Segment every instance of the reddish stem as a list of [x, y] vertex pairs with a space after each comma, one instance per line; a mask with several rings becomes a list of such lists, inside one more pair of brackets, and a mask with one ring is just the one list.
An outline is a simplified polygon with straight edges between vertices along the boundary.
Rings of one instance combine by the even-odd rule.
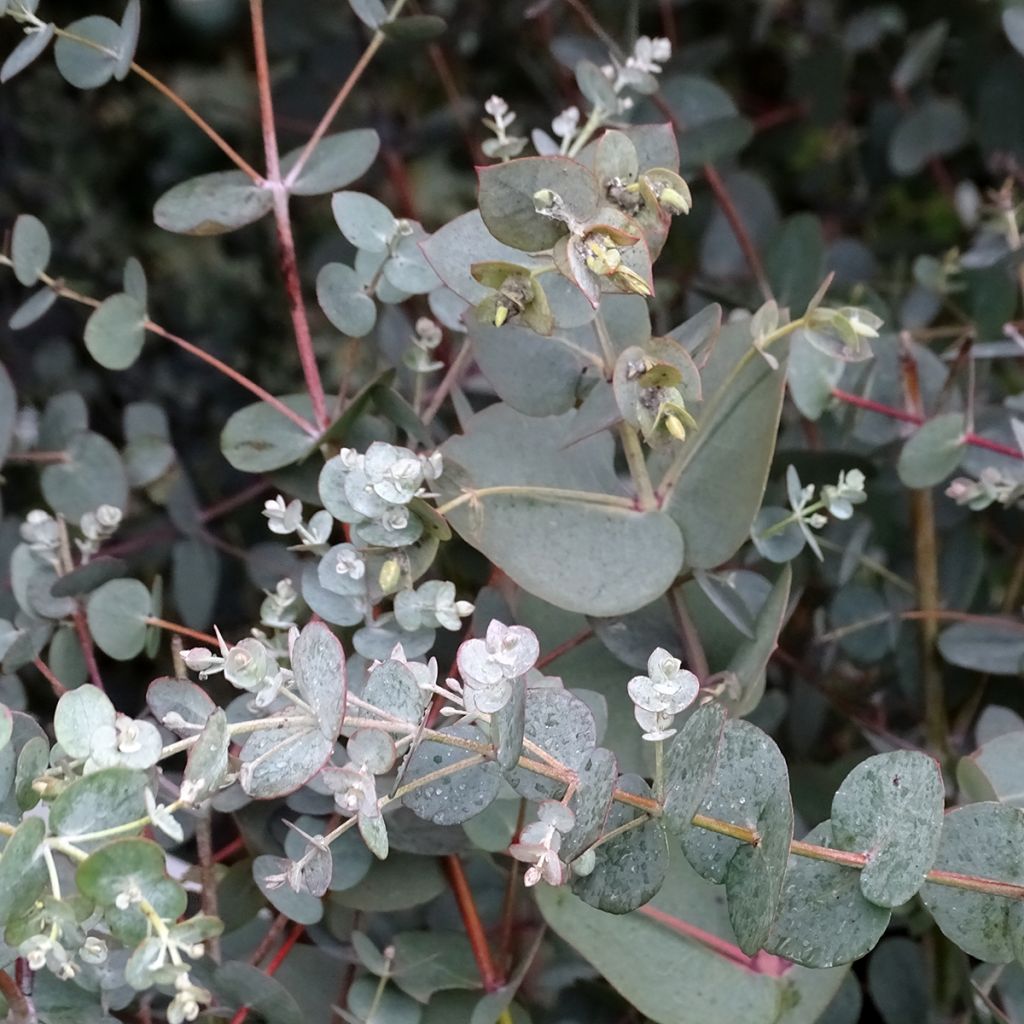
[[64, 685], [38, 655], [33, 660], [34, 666], [49, 683], [55, 694], [58, 698], [68, 691]]
[[173, 334], [154, 322], [146, 320], [144, 326], [147, 331], [162, 337], [210, 365], [272, 407], [312, 437], [317, 437], [320, 431], [303, 417], [252, 380], [219, 359], [183, 338]]
[[[287, 937], [265, 970], [267, 976], [272, 976], [285, 960], [298, 940], [305, 932], [305, 925], [295, 924]], [[242, 1024], [248, 1018], [249, 1006], [243, 1006], [236, 1013], [229, 1024]]]
[[501, 987], [502, 981], [495, 968], [486, 935], [470, 888], [458, 856], [453, 854], [444, 857], [443, 862], [478, 968], [485, 991], [493, 992]]
[[761, 954], [756, 957], [749, 957], [736, 946], [698, 927], [647, 904], [639, 909], [640, 913], [675, 932], [693, 940], [709, 948], [721, 956], [754, 973], [780, 977], [791, 965], [780, 958]]
[[95, 654], [94, 645], [84, 612], [81, 607], [77, 607], [73, 617], [74, 623], [90, 679], [93, 685], [102, 691], [105, 691]]
[[[765, 300], [772, 299], [773, 293], [762, 260], [725, 183], [714, 166], [709, 163], [702, 166], [703, 173], [743, 253], [749, 267]], [[673, 128], [678, 134], [684, 127], [661, 95], [657, 94], [652, 98], [661, 112], [667, 117]]]
[[239, 836], [214, 852], [212, 857], [213, 863], [220, 863], [229, 859], [236, 854], [245, 850], [245, 842], [243, 836]]
[[[832, 388], [832, 396], [842, 402], [903, 422], [911, 423], [919, 426], [926, 422], [926, 418], [915, 413], [888, 406], [870, 399], [835, 388]], [[1024, 459], [1024, 454], [1009, 446], [973, 433], [966, 433], [965, 442], [971, 446], [988, 450], [1001, 455], [1019, 460]]]
[[262, 0], [250, 0], [250, 8], [262, 130], [267, 168], [267, 187], [272, 190], [274, 215], [280, 251], [280, 266], [286, 289], [297, 349], [313, 411], [315, 423], [322, 432], [329, 422], [324, 391], [316, 358], [302, 294], [288, 204], [288, 191], [282, 183], [270, 85], [270, 76], [265, 37]]
[[145, 620], [148, 625], [156, 626], [161, 629], [198, 640], [212, 648], [216, 649], [220, 646], [216, 637], [168, 620], [153, 616], [147, 616]]
[[546, 654], [541, 656], [536, 663], [536, 668], [541, 669], [582, 644], [594, 636], [594, 628], [588, 627], [579, 633], [567, 639]]

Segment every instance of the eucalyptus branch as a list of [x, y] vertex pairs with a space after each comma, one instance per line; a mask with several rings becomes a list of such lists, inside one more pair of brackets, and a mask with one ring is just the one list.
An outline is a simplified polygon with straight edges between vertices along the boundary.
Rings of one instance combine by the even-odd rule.
[[[156, 90], [173, 104], [183, 113], [244, 173], [256, 184], [262, 183], [263, 178], [187, 101], [160, 79], [134, 61], [129, 66], [131, 71]], [[116, 60], [119, 54], [93, 40], [54, 26], [54, 35], [101, 53]], [[37, 24], [43, 24], [36, 16], [31, 16], [32, 21]], [[10, 12], [17, 20], [21, 20], [13, 8]]]
[[[384, 32], [378, 29], [322, 117], [313, 133], [284, 182], [286, 189], [294, 184], [348, 97], [386, 38]], [[388, 13], [387, 21], [393, 21], [398, 17], [407, 0], [396, 0]]]
[[[312, 438], [319, 437], [320, 431], [279, 399], [246, 376], [187, 340], [176, 335], [147, 317], [142, 325], [145, 330], [166, 340], [206, 363], [265, 402], [294, 423]], [[39, 281], [49, 287], [60, 297], [95, 309], [102, 305], [100, 301], [68, 287], [61, 280], [43, 272], [37, 274]], [[0, 265], [12, 266], [10, 258], [0, 253]]]
[[297, 349], [311, 403], [315, 424], [323, 432], [329, 424], [325, 394], [318, 366], [299, 278], [296, 250], [290, 217], [288, 189], [282, 181], [271, 91], [264, 25], [262, 0], [249, 0], [259, 97], [260, 113], [267, 170], [267, 184], [273, 196], [273, 209], [280, 252], [280, 267], [286, 290]]

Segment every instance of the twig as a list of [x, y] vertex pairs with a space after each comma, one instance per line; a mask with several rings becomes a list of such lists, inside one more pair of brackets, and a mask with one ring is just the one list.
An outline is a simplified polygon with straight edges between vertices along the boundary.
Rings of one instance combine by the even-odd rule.
[[154, 616], [147, 616], [144, 621], [149, 625], [171, 632], [196, 639], [214, 648], [219, 646], [217, 638], [209, 634]]
[[[272, 960], [268, 965], [265, 972], [268, 976], [272, 976], [282, 964], [298, 940], [305, 932], [305, 925], [295, 924], [289, 934]], [[244, 1024], [249, 1012], [249, 1006], [244, 1006], [239, 1009], [231, 1020], [231, 1024]]]
[[453, 854], [444, 857], [443, 862], [463, 923], [467, 933], [485, 991], [493, 992], [501, 987], [502, 981], [494, 965], [486, 935], [470, 888], [458, 856]]
[[40, 657], [36, 656], [33, 660], [33, 665], [49, 683], [55, 694], [58, 698], [68, 691], [66, 687]]
[[[292, 186], [297, 179], [344, 103], [386, 38], [383, 32], [377, 30], [363, 53], [325, 112], [313, 133], [284, 182], [286, 189]], [[388, 21], [395, 20], [407, 0], [396, 0], [388, 14]]]
[[[272, 192], [274, 216], [280, 251], [280, 266], [286, 290], [297, 349], [313, 411], [314, 421], [321, 431], [327, 428], [329, 421], [324, 390], [318, 367], [302, 293], [288, 203], [288, 190], [282, 182], [270, 84], [270, 77], [264, 28], [262, 0], [250, 0], [250, 9], [262, 131], [267, 169], [267, 185]], [[289, 175], [289, 182], [294, 181], [298, 175]]]
[[256, 184], [262, 183], [263, 178], [231, 145], [176, 92], [141, 66], [134, 62], [130, 65], [131, 70], [159, 92], [179, 109], [211, 139], [234, 164]]
[[669, 602], [686, 655], [687, 666], [697, 677], [702, 685], [710, 676], [710, 669], [700, 637], [678, 588], [672, 587], [668, 592]]
[[78, 605], [73, 615], [73, 620], [88, 673], [92, 684], [102, 691], [106, 691], [102, 680], [96, 658], [94, 644], [83, 609]]
[[[926, 417], [921, 414], [898, 409], [861, 396], [850, 393], [837, 388], [832, 388], [832, 397], [844, 403], [900, 421], [920, 426], [926, 422]], [[1009, 446], [971, 432], [965, 434], [964, 440], [967, 445], [988, 450], [1004, 456], [1024, 461], [1024, 455], [1020, 451]]]
[[[196, 825], [196, 841], [201, 891], [200, 895], [202, 912], [212, 917], [219, 917], [219, 912], [211, 830], [211, 809], [209, 804], [198, 814]], [[207, 941], [207, 946], [212, 960], [216, 963], [220, 963], [221, 959], [220, 941], [217, 935]]]

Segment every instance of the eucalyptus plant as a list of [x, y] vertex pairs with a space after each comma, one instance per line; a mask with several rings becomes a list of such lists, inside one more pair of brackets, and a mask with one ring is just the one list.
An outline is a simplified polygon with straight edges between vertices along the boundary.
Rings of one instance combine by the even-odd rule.
[[[870, 962], [924, 974], [919, 947], [885, 935], [896, 926], [971, 977], [959, 1019], [1017, 1020], [1024, 955], [1024, 821], [1019, 790], [1024, 722], [1008, 707], [974, 729], [981, 701], [946, 687], [944, 666], [1019, 677], [1024, 652], [1018, 568], [1005, 586], [1002, 614], [956, 612], [957, 590], [940, 591], [936, 502], [966, 530], [967, 511], [1013, 513], [1024, 494], [1021, 401], [994, 377], [982, 408], [968, 330], [946, 364], [928, 346], [932, 321], [957, 307], [958, 281], [984, 257], [1019, 263], [1020, 227], [1010, 183], [966, 226], [970, 245], [941, 259], [922, 252], [900, 310], [824, 259], [820, 228], [794, 216], [779, 229], [767, 271], [715, 164], [736, 157], [739, 115], [718, 85], [690, 73], [666, 36], [634, 34], [624, 49], [595, 22], [601, 56], [572, 63], [574, 103], [537, 128], [502, 95], [481, 95], [476, 205], [431, 229], [369, 192], [382, 141], [374, 127], [331, 128], [367, 66], [387, 46], [432, 46], [442, 19], [369, 0], [349, 0], [370, 41], [305, 143], [279, 153], [263, 0], [249, 2], [265, 169], [259, 171], [173, 88], [136, 62], [142, 5], [60, 24], [35, 0], [0, 0], [2, 25], [21, 35], [0, 70], [5, 83], [51, 52], [60, 76], [79, 91], [138, 76], [186, 114], [219, 150], [224, 167], [181, 181], [154, 198], [153, 222], [171, 235], [219, 236], [271, 218], [303, 389], [267, 386], [156, 320], [144, 260], [128, 258], [112, 295], [70, 280], [43, 217], [17, 215], [0, 261], [28, 292], [8, 320], [12, 331], [32, 331], [59, 300], [84, 307], [83, 348], [103, 371], [128, 372], [164, 341], [250, 393], [223, 424], [214, 464], [254, 478], [226, 511], [249, 505], [251, 595], [220, 617], [218, 545], [164, 407], [141, 396], [125, 404], [119, 442], [90, 427], [90, 404], [72, 390], [48, 396], [40, 412], [0, 370], [0, 457], [39, 473], [10, 503], [3, 544], [9, 582], [0, 620], [0, 988], [10, 1021], [344, 1020], [359, 1024], [578, 1020], [553, 990], [569, 976], [602, 979], [645, 1019], [805, 1023], [855, 1020], [861, 994], [849, 965], [881, 945]], [[843, 759], [817, 824], [807, 818], [799, 701], [821, 688], [844, 708], [830, 673], [878, 670], [886, 658], [901, 665], [916, 710], [902, 736], [851, 715], [865, 741]], [[960, 116], [952, 101], [921, 94], [947, 37], [934, 28], [910, 42], [892, 77], [906, 108], [890, 139], [892, 172], [909, 176], [954, 151]], [[787, 736], [783, 687], [768, 685], [784, 629], [807, 629], [831, 654], [802, 666]], [[330, 258], [301, 275], [291, 200], [330, 196]], [[679, 304], [667, 299], [676, 239], [690, 217], [705, 219], [706, 274]], [[849, 18], [845, 37], [851, 54], [902, 28], [891, 6]], [[880, 508], [910, 495], [913, 543], [873, 535]], [[169, 560], [133, 531], [156, 509], [165, 511], [175, 543]], [[834, 592], [827, 611], [804, 615], [819, 579]], [[1024, 35], [1012, 5], [1003, 20], [1014, 47]], [[919, 621], [919, 649], [894, 631]], [[729, 244], [748, 262], [731, 273]]]

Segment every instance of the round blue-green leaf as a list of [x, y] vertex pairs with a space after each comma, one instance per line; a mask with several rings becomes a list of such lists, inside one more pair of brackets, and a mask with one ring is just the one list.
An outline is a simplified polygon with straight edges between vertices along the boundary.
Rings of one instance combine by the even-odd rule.
[[[982, 876], [1024, 885], [1024, 810], [998, 803], [976, 803], [952, 810], [945, 817], [935, 868], [958, 873]], [[929, 882], [921, 890], [922, 899], [945, 936], [970, 955], [991, 963], [1008, 963], [1021, 955], [1021, 908], [1019, 902], [1001, 896], [966, 891]]]
[[[625, 495], [615, 471], [612, 438], [605, 432], [566, 447], [564, 438], [571, 431], [576, 412], [545, 419], [529, 418], [499, 403], [470, 419], [464, 436], [452, 437], [443, 447], [447, 469], [438, 484], [446, 501], [460, 496], [466, 502], [451, 510], [446, 518], [459, 533], [526, 590], [566, 610], [605, 617], [634, 610], [658, 598], [674, 580], [683, 562], [683, 545], [678, 529], [662, 511], [639, 511]], [[521, 486], [520, 493], [487, 493], [483, 488]]]
[[103, 691], [92, 685], [87, 685], [62, 695], [58, 702], [54, 715], [54, 730], [57, 742], [71, 758], [80, 759], [88, 757], [91, 750], [91, 737], [97, 729], [114, 724], [116, 712], [113, 704]]
[[[573, 878], [572, 890], [588, 904], [608, 913], [626, 914], [649, 902], [662, 886], [669, 865], [669, 850], [665, 825], [658, 819], [649, 817], [637, 809], [621, 803], [614, 803], [608, 813], [604, 832], [610, 832], [640, 817], [647, 817], [643, 824], [622, 833], [596, 847], [594, 868], [587, 876]], [[619, 778], [618, 787], [624, 791], [648, 799], [652, 796], [650, 788], [641, 777], [628, 775]]]
[[316, 282], [317, 299], [328, 320], [341, 332], [351, 337], [363, 337], [371, 332], [376, 322], [377, 314], [376, 302], [363, 290], [361, 280], [354, 270], [341, 263], [328, 263], [319, 272]]
[[90, 596], [87, 606], [87, 619], [91, 634], [98, 647], [109, 656], [117, 660], [128, 661], [140, 654], [145, 646], [147, 626], [146, 619], [151, 613], [151, 597], [149, 589], [140, 581], [132, 579], [115, 579], [104, 584]]
[[53, 585], [50, 592], [55, 597], [77, 597], [87, 594], [109, 580], [122, 577], [126, 574], [128, 566], [124, 560], [115, 557], [99, 556], [60, 577]]
[[[230, 464], [241, 471], [254, 473], [267, 472], [292, 464], [309, 452], [316, 441], [294, 422], [266, 403], [257, 402], [234, 413], [226, 423], [220, 438], [221, 451]], [[312, 407], [307, 394], [282, 396], [281, 402], [309, 420], [312, 416]]]
[[306, 725], [297, 723], [266, 728], [250, 734], [241, 751], [240, 785], [248, 795], [261, 799], [271, 799], [287, 795], [298, 789], [318, 773], [333, 752], [333, 743], [324, 736], [315, 724]]
[[929, 420], [919, 428], [903, 447], [898, 460], [897, 469], [901, 480], [905, 486], [912, 488], [928, 488], [942, 482], [958, 467], [966, 449], [967, 437], [965, 417], [963, 413], [954, 412], [940, 415]]
[[882, 941], [868, 963], [868, 988], [872, 999], [886, 1024], [930, 1024], [929, 1006], [931, 995], [929, 988], [929, 972], [922, 943], [903, 937], [895, 937]]
[[678, 834], [690, 828], [692, 819], [697, 812], [714, 777], [726, 721], [725, 709], [716, 701], [704, 705], [694, 712], [671, 742], [665, 754], [664, 781], [664, 819], [669, 829]]
[[218, 708], [210, 715], [194, 746], [190, 749], [183, 779], [196, 786], [196, 802], [213, 795], [220, 787], [229, 768], [228, 760], [230, 737], [227, 719], [224, 711]]
[[487, 228], [496, 239], [518, 250], [533, 252], [550, 248], [568, 232], [567, 225], [537, 212], [534, 194], [541, 190], [549, 190], [559, 196], [570, 215], [583, 222], [591, 220], [597, 212], [602, 198], [601, 189], [594, 175], [580, 163], [565, 157], [529, 157], [478, 168], [479, 187], [478, 200], [480, 213]]
[[85, 327], [85, 343], [88, 351], [98, 363], [108, 369], [121, 370], [130, 367], [139, 356], [145, 340], [145, 310], [138, 300], [125, 293], [119, 293], [108, 297], [90, 316]]
[[43, 317], [54, 304], [58, 297], [57, 292], [46, 285], [35, 291], [17, 308], [8, 321], [9, 327], [13, 330], [22, 330]]
[[[320, 140], [298, 177], [288, 189], [292, 194], [306, 196], [321, 195], [343, 188], [364, 174], [376, 159], [380, 144], [378, 133], [373, 129], [364, 128], [329, 135]], [[304, 147], [300, 147], [284, 156], [281, 161], [281, 175], [287, 177], [296, 163]]]
[[1024, 809], [1024, 778], [1020, 769], [1024, 762], [1024, 730], [1018, 730], [993, 737], [972, 754], [961, 759], [957, 767], [957, 780], [966, 797], [978, 801], [994, 800]]
[[274, 1024], [309, 1024], [292, 994], [281, 983], [258, 968], [242, 962], [230, 962], [216, 969], [211, 986], [218, 998], [218, 1003], [236, 1010], [247, 1006], [263, 1021]]
[[18, 410], [18, 400], [10, 375], [4, 367], [0, 366], [0, 466], [8, 455], [13, 439]]
[[560, 855], [564, 861], [569, 862], [594, 842], [604, 829], [612, 806], [612, 797], [618, 775], [617, 759], [611, 751], [601, 746], [592, 751], [577, 769], [578, 785], [573, 795], [570, 807], [575, 816], [574, 826], [563, 838]]
[[[113, 76], [118, 67], [118, 57], [121, 48], [122, 34], [121, 27], [111, 19], [97, 15], [91, 15], [71, 23], [65, 30], [70, 35], [61, 35], [57, 40], [54, 53], [56, 65], [62, 76], [73, 86], [80, 89], [92, 89], [106, 84]], [[78, 41], [68, 36], [76, 36], [91, 41], [94, 45]]]
[[[146, 773], [117, 766], [91, 773], [68, 786], [53, 803], [50, 810], [50, 824], [55, 834], [71, 839], [93, 832], [121, 826], [141, 819], [146, 814], [144, 795], [148, 782]], [[141, 831], [142, 825], [135, 831]]]
[[138, 42], [141, 24], [141, 7], [140, 0], [128, 0], [121, 22], [117, 58], [115, 64], [114, 76], [117, 81], [123, 81], [130, 72]]
[[166, 876], [164, 851], [155, 843], [145, 839], [129, 838], [107, 843], [79, 865], [76, 876], [78, 887], [82, 894], [103, 906], [106, 919], [116, 937], [127, 944], [136, 945], [149, 934], [149, 922], [135, 903], [123, 911], [116, 906], [117, 895], [137, 888], [161, 918], [174, 920], [184, 913], [188, 898], [181, 885]]
[[[147, 689], [146, 701], [156, 720], [179, 735], [194, 735], [195, 729], [191, 726], [202, 727], [216, 709], [216, 705], [202, 688], [187, 680], [170, 677], [161, 677], [153, 681]], [[172, 729], [170, 715], [176, 715], [186, 724]]]
[[359, 883], [341, 891], [333, 892], [328, 899], [338, 906], [377, 913], [408, 909], [429, 902], [446, 889], [446, 882], [436, 859], [393, 851], [386, 861], [375, 861]]
[[420, 242], [426, 239], [426, 233], [416, 224], [411, 233], [402, 235], [394, 247], [392, 257], [385, 262], [383, 274], [386, 280], [392, 287], [409, 294], [420, 294], [428, 292], [440, 286], [442, 282], [430, 265], [420, 247]]
[[931, 97], [902, 117], [890, 139], [888, 152], [890, 165], [895, 173], [904, 176], [915, 174], [925, 167], [931, 159], [949, 155], [965, 144], [970, 136], [970, 122], [961, 103], [954, 99]]
[[24, 37], [13, 49], [0, 67], [0, 84], [5, 83], [27, 67], [42, 54], [54, 36], [55, 27], [52, 23], [48, 23], [38, 30]]
[[270, 190], [257, 185], [241, 171], [226, 171], [207, 174], [191, 179], [173, 187], [158, 200], [154, 208], [154, 219], [157, 225], [171, 232], [193, 235], [215, 235], [232, 231], [261, 219], [273, 206], [273, 196]]
[[374, 253], [383, 253], [387, 251], [397, 229], [397, 222], [386, 206], [372, 197], [362, 193], [342, 191], [335, 194], [332, 199], [332, 210], [339, 228], [346, 239], [359, 249]]
[[10, 917], [21, 914], [30, 907], [46, 885], [47, 873], [45, 861], [38, 854], [46, 833], [46, 825], [40, 817], [30, 817], [25, 819], [7, 841], [0, 856], [0, 926], [5, 925]]
[[[585, 761], [597, 745], [597, 730], [592, 712], [581, 700], [565, 689], [534, 688], [527, 691], [524, 737], [573, 770]], [[538, 800], [561, 797], [564, 784], [519, 766], [506, 773], [507, 780], [519, 794], [527, 799]]]
[[12, 232], [11, 243], [11, 257], [15, 276], [21, 285], [30, 286], [36, 282], [40, 272], [45, 271], [51, 255], [51, 244], [48, 231], [39, 219], [29, 214], [23, 214], [16, 218]]
[[[485, 761], [410, 791], [403, 800], [418, 816], [439, 825], [456, 825], [482, 812], [496, 797], [501, 784], [501, 772], [494, 761]], [[476, 757], [472, 751], [425, 739], [411, 755], [407, 764], [404, 784], [412, 783], [433, 772]], [[480, 741], [482, 735], [471, 725], [456, 725], [440, 731], [460, 738]]]
[[95, 511], [101, 504], [108, 504], [122, 509], [126, 508], [128, 492], [126, 473], [120, 455], [111, 443], [99, 434], [85, 431], [71, 438], [66, 447], [66, 461], [46, 465], [41, 474], [41, 486], [48, 505], [75, 523], [86, 513]]
[[311, 622], [304, 627], [291, 648], [291, 665], [294, 675], [294, 681], [300, 695], [313, 712], [324, 736], [333, 741], [338, 735], [344, 713], [347, 691], [347, 672], [345, 658], [341, 643], [323, 622]]
[[[702, 373], [703, 402], [696, 414], [698, 429], [689, 433], [685, 441], [677, 445], [673, 472], [679, 476], [662, 506], [682, 531], [688, 565], [697, 568], [715, 568], [731, 558], [750, 534], [762, 502], [774, 450], [785, 385], [785, 369], [774, 370], [751, 349], [750, 321], [723, 326]], [[776, 345], [770, 350], [782, 361], [786, 352], [785, 345]]]
[[938, 764], [928, 755], [915, 751], [896, 751], [874, 756], [859, 764], [846, 778], [835, 795], [832, 806], [832, 831], [837, 847], [868, 854], [861, 876], [862, 891], [867, 898], [880, 906], [894, 908], [906, 902], [918, 891], [935, 859], [942, 827], [944, 788]]
[[990, 623], [966, 622], [955, 623], [940, 634], [938, 642], [939, 651], [948, 663], [979, 672], [1011, 676], [1018, 676], [1024, 672], [1024, 629], [1017, 621], [993, 619]]
[[261, 855], [256, 858], [252, 866], [253, 877], [261, 892], [277, 911], [296, 923], [307, 925], [316, 924], [323, 916], [324, 906], [321, 900], [307, 892], [295, 892], [286, 881], [282, 882], [274, 877], [287, 872], [290, 864], [288, 859], [267, 855]]
[[[812, 968], [832, 967], [858, 959], [873, 948], [887, 928], [892, 912], [867, 900], [862, 893], [859, 870], [830, 862], [792, 855], [789, 860], [779, 911], [770, 936], [765, 945], [767, 951]], [[806, 842], [830, 848], [836, 848], [831, 831], [831, 822], [825, 821], [806, 835]]]

